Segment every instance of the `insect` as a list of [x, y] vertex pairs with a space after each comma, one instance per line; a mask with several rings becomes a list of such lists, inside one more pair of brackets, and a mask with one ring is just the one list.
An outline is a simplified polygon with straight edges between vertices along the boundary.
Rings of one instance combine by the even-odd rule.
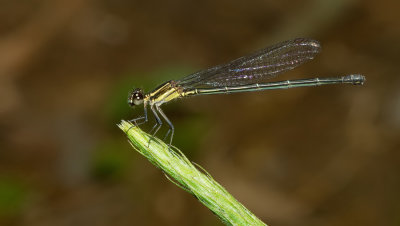
[[291, 40], [285, 41], [261, 50], [247, 56], [241, 57], [228, 63], [212, 67], [189, 75], [178, 80], [173, 80], [165, 82], [150, 92], [145, 94], [142, 89], [136, 88], [128, 95], [128, 104], [132, 107], [143, 104], [144, 108], [144, 115], [140, 117], [130, 120], [136, 125], [142, 124], [148, 121], [148, 106], [154, 115], [156, 123], [151, 130], [153, 137], [157, 133], [164, 121], [168, 124], [169, 129], [164, 138], [165, 141], [170, 133], [170, 139], [169, 144], [171, 145], [174, 133], [174, 126], [163, 111], [160, 106], [175, 99], [200, 95], [258, 91], [276, 89], [284, 89], [298, 87], [315, 86], [345, 83], [356, 85], [361, 85], [365, 82], [365, 77], [358, 74], [354, 74], [338, 77], [314, 78], [281, 81], [265, 83], [264, 81], [275, 77], [283, 73], [293, 69], [304, 63], [313, 59], [320, 51], [320, 46], [319, 42], [311, 39], [301, 38]]

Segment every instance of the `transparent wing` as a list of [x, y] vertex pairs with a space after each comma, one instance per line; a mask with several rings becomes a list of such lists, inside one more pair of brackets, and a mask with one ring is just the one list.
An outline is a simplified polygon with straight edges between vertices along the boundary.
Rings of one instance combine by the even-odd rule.
[[316, 54], [320, 52], [320, 45], [318, 41], [302, 38], [292, 39], [294, 40], [285, 41], [254, 53], [248, 56], [241, 57], [226, 64], [219, 65], [187, 76], [177, 81], [178, 84], [185, 89], [213, 87], [231, 87], [256, 83], [259, 81], [269, 79], [292, 69], [314, 58]]

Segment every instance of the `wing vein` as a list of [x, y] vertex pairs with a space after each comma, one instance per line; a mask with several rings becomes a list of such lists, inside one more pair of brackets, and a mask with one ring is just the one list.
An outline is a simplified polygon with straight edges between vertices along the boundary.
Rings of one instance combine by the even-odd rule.
[[320, 45], [316, 40], [301, 38], [291, 40], [279, 43], [270, 47], [261, 50], [247, 56], [241, 57], [228, 63], [216, 66], [187, 76], [177, 81], [177, 84], [186, 89], [216, 87], [231, 87], [251, 84], [270, 79], [301, 65], [306, 62], [311, 60], [320, 52]]

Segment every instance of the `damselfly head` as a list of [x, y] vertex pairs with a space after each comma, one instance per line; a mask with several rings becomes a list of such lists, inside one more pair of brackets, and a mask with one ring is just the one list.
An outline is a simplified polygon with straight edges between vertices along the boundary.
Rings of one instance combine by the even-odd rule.
[[128, 99], [128, 104], [132, 107], [142, 104], [143, 102], [144, 95], [143, 94], [143, 90], [139, 88], [136, 88], [129, 94]]

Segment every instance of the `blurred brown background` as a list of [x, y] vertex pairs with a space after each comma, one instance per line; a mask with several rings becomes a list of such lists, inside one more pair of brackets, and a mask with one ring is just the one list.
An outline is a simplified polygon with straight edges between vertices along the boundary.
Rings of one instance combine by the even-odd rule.
[[334, 76], [358, 73], [365, 75], [368, 80], [364, 86], [330, 86], [226, 95], [197, 97], [168, 104], [163, 108], [176, 127], [174, 143], [191, 159], [205, 168], [240, 201], [269, 225], [400, 225], [400, 94], [399, 63], [400, 41], [400, 3], [396, 1], [327, 0], [277, 1], [266, 0], [244, 1], [218, 0], [188, 1], [124, 0], [104, 1], [74, 0], [66, 1], [42, 0], [18, 1], [2, 0], [0, 11], [0, 225], [221, 225], [218, 219], [195, 199], [169, 182], [164, 175], [130, 147], [124, 135], [115, 125], [122, 119], [130, 119], [142, 113], [142, 109], [130, 109], [126, 102], [128, 91], [137, 86], [149, 91], [166, 80], [179, 78], [195, 71], [222, 63], [278, 42], [297, 37], [310, 37], [321, 41], [323, 51], [315, 60], [285, 75], [281, 79]]

